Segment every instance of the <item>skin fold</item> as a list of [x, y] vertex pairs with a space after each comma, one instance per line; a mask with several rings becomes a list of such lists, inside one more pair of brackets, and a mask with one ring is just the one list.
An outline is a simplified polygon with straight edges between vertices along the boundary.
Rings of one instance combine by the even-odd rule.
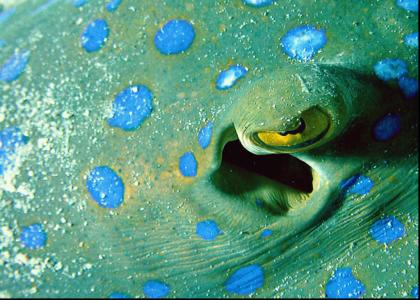
[[[241, 1], [147, 1], [123, 0], [117, 10], [112, 13], [106, 10], [104, 1], [90, 1], [77, 8], [70, 1], [39, 1], [20, 2], [13, 15], [0, 24], [0, 39], [7, 42], [0, 49], [0, 66], [18, 49], [30, 50], [29, 62], [23, 73], [13, 82], [0, 82], [0, 130], [17, 125], [30, 140], [15, 157], [14, 171], [0, 177], [0, 295], [6, 297], [107, 297], [113, 292], [122, 292], [134, 297], [145, 297], [143, 286], [147, 280], [159, 280], [171, 287], [167, 297], [325, 297], [327, 282], [337, 268], [351, 267], [354, 275], [365, 287], [364, 297], [406, 297], [418, 282], [418, 98], [406, 99], [395, 80], [383, 81], [375, 75], [374, 64], [386, 58], [402, 58], [408, 66], [408, 76], [418, 79], [418, 49], [403, 44], [404, 35], [417, 31], [418, 15], [398, 7], [394, 0], [373, 1], [285, 0], [261, 7], [253, 7]], [[146, 85], [153, 95], [153, 111], [138, 128], [127, 131], [108, 125], [113, 100], [124, 88], [137, 84]], [[90, 196], [86, 187], [87, 174], [94, 166], [110, 166], [124, 182], [124, 203], [116, 209], [101, 208]], [[279, 41], [290, 29], [306, 24], [324, 29], [327, 37], [326, 45], [307, 62], [287, 57]], [[191, 45], [184, 53], [165, 55], [156, 50], [153, 38], [158, 30], [170, 19], [186, 19], [194, 25], [195, 37]], [[240, 295], [226, 290], [226, 282], [234, 272], [249, 265], [260, 265], [264, 274], [263, 285], [251, 293]], [[305, 119], [311, 142], [295, 147], [272, 147], [258, 143], [257, 132], [285, 132], [297, 130], [301, 118]], [[376, 242], [369, 233], [371, 226], [384, 216], [395, 216], [405, 227], [405, 236], [387, 245]], [[97, 18], [106, 19], [110, 34], [100, 51], [88, 53], [81, 46], [80, 36], [87, 25]], [[19, 237], [23, 226], [41, 222], [48, 236], [45, 247], [33, 250], [22, 247]], [[386, 141], [375, 140], [373, 130], [377, 121], [390, 113], [401, 116], [401, 128], [398, 134]], [[228, 89], [217, 89], [215, 83], [219, 72], [237, 64], [247, 67], [247, 74]], [[344, 181], [360, 173], [375, 183], [367, 194], [346, 193], [341, 187]], [[213, 219], [222, 233], [213, 240], [203, 240], [196, 232], [197, 222]], [[193, 152], [197, 161], [197, 176], [184, 177], [179, 169], [179, 158], [188, 151]], [[237, 161], [252, 160], [269, 156], [270, 171], [277, 179], [246, 168]], [[213, 124], [210, 146], [203, 150], [197, 141], [198, 133], [210, 120]], [[263, 239], [260, 235], [264, 229], [271, 229], [272, 235]], [[3, 12], [15, 7], [13, 3], [5, 2]], [[282, 137], [269, 135], [274, 141], [283, 141]]]

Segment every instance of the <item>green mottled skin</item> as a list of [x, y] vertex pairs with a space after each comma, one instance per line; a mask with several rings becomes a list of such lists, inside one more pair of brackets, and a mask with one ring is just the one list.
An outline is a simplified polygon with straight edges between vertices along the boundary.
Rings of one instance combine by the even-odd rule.
[[[6, 248], [13, 258], [20, 252], [47, 262], [39, 277], [30, 273], [33, 266], [12, 262], [0, 267], [0, 293], [11, 296], [106, 297], [115, 290], [144, 298], [141, 287], [146, 280], [159, 279], [171, 286], [169, 297], [234, 297], [224, 289], [224, 282], [239, 267], [255, 264], [263, 266], [265, 277], [264, 286], [251, 295], [261, 297], [324, 297], [326, 283], [336, 268], [352, 266], [354, 276], [366, 286], [364, 297], [404, 297], [418, 281], [418, 158], [417, 145], [418, 99], [404, 100], [393, 82], [387, 86], [374, 78], [373, 65], [383, 58], [402, 58], [407, 62], [410, 76], [417, 78], [418, 51], [403, 44], [402, 36], [417, 30], [417, 16], [396, 6], [394, 0], [373, 1], [283, 0], [264, 8], [247, 7], [240, 1], [146, 1], [124, 0], [115, 13], [106, 12], [104, 1], [90, 1], [80, 9], [61, 2], [33, 16], [28, 15], [44, 1], [32, 1], [19, 5], [15, 14], [0, 27], [0, 38], [9, 42], [0, 52], [0, 64], [17, 48], [31, 49], [31, 57], [25, 72], [11, 84], [0, 83], [0, 106], [5, 117], [0, 129], [17, 124], [30, 139], [30, 150], [12, 183], [17, 188], [24, 182], [34, 197], [18, 191], [3, 191], [1, 198], [0, 225], [11, 227], [16, 240]], [[231, 177], [230, 166], [221, 165], [221, 152], [226, 141], [237, 139], [234, 127], [241, 134], [246, 126], [259, 129], [281, 129], [287, 117], [315, 105], [325, 108], [334, 116], [332, 134], [313, 149], [292, 154], [311, 165], [319, 176], [319, 186], [302, 205], [279, 213], [268, 200], [263, 208], [256, 207], [255, 198], [280, 190], [276, 183], [240, 170]], [[154, 94], [154, 112], [137, 130], [128, 132], [109, 127], [106, 122], [115, 95], [130, 84], [145, 84]], [[97, 165], [109, 165], [123, 178], [126, 189], [124, 205], [114, 210], [100, 208], [89, 197], [85, 184], [87, 172]], [[328, 43], [306, 66], [290, 60], [281, 50], [279, 40], [288, 30], [303, 23], [326, 29]], [[165, 56], [157, 51], [153, 43], [154, 33], [171, 18], [185, 18], [194, 24], [196, 36], [192, 46], [184, 54]], [[370, 225], [384, 215], [394, 215], [405, 225], [406, 235], [386, 248], [372, 239], [368, 232]], [[80, 45], [80, 34], [88, 23], [97, 18], [105, 18], [110, 26], [110, 37], [100, 51], [88, 55]], [[402, 132], [390, 142], [373, 142], [371, 129], [373, 122], [390, 110], [402, 116]], [[42, 222], [48, 234], [47, 247], [35, 251], [20, 248], [17, 238], [22, 227], [34, 222]], [[367, 196], [350, 195], [338, 199], [338, 184], [357, 173], [369, 176], [376, 184]], [[219, 71], [237, 63], [249, 68], [248, 75], [228, 91], [217, 90], [214, 83]], [[193, 178], [183, 178], [178, 169], [178, 159], [185, 151], [193, 151], [198, 161], [198, 175]], [[204, 241], [195, 234], [195, 223], [208, 219], [214, 219], [223, 233], [213, 241]], [[197, 132], [209, 120], [215, 122], [211, 145], [203, 151], [197, 143]], [[311, 93], [306, 96], [293, 73], [306, 80]], [[265, 239], [258, 238], [264, 227], [273, 230], [273, 235]], [[217, 176], [225, 178], [230, 192], [222, 188]], [[313, 69], [327, 71], [328, 82]]]

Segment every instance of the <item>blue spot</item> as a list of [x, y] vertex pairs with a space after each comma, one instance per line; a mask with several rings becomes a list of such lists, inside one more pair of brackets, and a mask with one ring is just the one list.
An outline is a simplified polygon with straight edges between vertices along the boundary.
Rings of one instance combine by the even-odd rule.
[[0, 12], [0, 24], [2, 24], [4, 22], [15, 13], [16, 8], [13, 7], [13, 8], [6, 10], [2, 12]]
[[408, 11], [417, 12], [418, 12], [418, 0], [396, 0], [396, 4], [400, 7]]
[[14, 126], [10, 126], [12, 127], [5, 128], [4, 130], [0, 131], [0, 149], [14, 151], [18, 146], [26, 144], [28, 141], [28, 137], [24, 136], [19, 128]]
[[291, 58], [300, 60], [305, 61], [312, 59], [315, 54], [326, 45], [327, 39], [326, 35], [325, 30], [322, 29], [318, 30], [314, 27], [309, 25], [303, 25], [290, 30], [282, 37], [280, 42], [284, 52]]
[[404, 37], [404, 42], [407, 46], [414, 47], [418, 48], [418, 32], [414, 32], [416, 33], [409, 34]]
[[400, 118], [399, 116], [395, 114], [390, 113], [378, 120], [374, 126], [373, 131], [374, 138], [379, 141], [386, 141], [391, 139], [395, 136], [400, 132], [401, 124]]
[[406, 99], [411, 99], [417, 96], [418, 92], [419, 83], [417, 79], [409, 77], [404, 76], [399, 79], [398, 83]]
[[91, 196], [93, 200], [99, 204], [99, 206], [107, 208], [116, 208], [120, 206], [123, 202], [124, 198], [124, 185], [122, 179], [110, 168], [106, 166], [98, 166], [91, 170], [88, 176], [86, 183], [87, 189]]
[[407, 67], [406, 62], [400, 59], [385, 59], [378, 62], [374, 65], [374, 71], [378, 78], [385, 81], [395, 79], [399, 79], [399, 78], [407, 73]]
[[76, 7], [80, 7], [86, 4], [87, 2], [87, 0], [74, 0], [73, 3], [74, 6]]
[[364, 285], [353, 276], [351, 267], [347, 267], [345, 268], [339, 268], [335, 271], [333, 275], [329, 280], [326, 285], [326, 298], [358, 298], [365, 293], [365, 289]]
[[259, 199], [256, 199], [256, 203], [255, 201], [257, 207], [262, 207], [263, 205], [263, 201]]
[[193, 27], [189, 21], [183, 20], [170, 20], [160, 29], [157, 32], [154, 38], [155, 45], [160, 52], [167, 55], [172, 54], [177, 54], [183, 52], [189, 48], [193, 41], [195, 36], [195, 32]]
[[87, 26], [83, 32], [81, 36], [81, 42], [82, 46], [88, 53], [97, 51], [101, 49], [105, 42], [109, 34], [109, 30], [108, 25], [106, 21], [102, 19], [96, 19]]
[[206, 220], [198, 223], [197, 222], [196, 229], [196, 234], [205, 240], [214, 240], [217, 236], [221, 234], [221, 232], [219, 228], [218, 227], [216, 222], [212, 220]]
[[371, 227], [369, 231], [373, 239], [380, 243], [388, 244], [404, 236], [405, 232], [404, 225], [397, 219], [393, 216], [385, 217], [375, 222]]
[[119, 5], [120, 5], [122, 0], [113, 0], [109, 1], [106, 5], [106, 9], [110, 12], [112, 12], [118, 9]]
[[146, 297], [149, 298], [159, 298], [166, 297], [169, 293], [170, 289], [169, 286], [162, 282], [157, 280], [150, 280], [145, 283], [143, 287], [143, 291]]
[[43, 229], [41, 224], [33, 224], [23, 228], [20, 237], [21, 244], [26, 248], [31, 249], [36, 249], [44, 247], [46, 243], [47, 237], [46, 233]]
[[240, 78], [244, 77], [247, 73], [247, 69], [245, 68], [240, 65], [233, 65], [235, 66], [231, 66], [226, 70], [220, 72], [216, 80], [216, 88], [222, 90], [231, 88]]
[[10, 56], [8, 60], [0, 67], [0, 81], [11, 82], [17, 79], [23, 72], [24, 71], [29, 59], [30, 54], [30, 50], [22, 50], [24, 51], [14, 53], [14, 54]]
[[4, 173], [13, 163], [10, 158], [16, 151], [19, 146], [22, 146], [28, 143], [29, 138], [21, 133], [21, 130], [17, 127], [12, 126], [4, 129], [5, 130], [0, 131], [0, 175], [3, 175]]
[[212, 122], [208, 122], [203, 128], [201, 128], [198, 134], [198, 142], [202, 149], [204, 149], [208, 147], [210, 143], [212, 134], [213, 127], [213, 123]]
[[191, 152], [186, 152], [186, 153], [182, 155], [179, 159], [179, 169], [182, 175], [188, 177], [192, 177], [197, 175], [197, 162], [193, 153]]
[[152, 102], [152, 95], [148, 88], [142, 85], [134, 85], [126, 88], [118, 94], [116, 96], [114, 100], [112, 109], [113, 115], [108, 121], [109, 126], [118, 127], [124, 130], [133, 130], [139, 127], [144, 121], [144, 120], [150, 116], [153, 109]]
[[259, 288], [263, 286], [264, 280], [264, 276], [262, 268], [258, 265], [252, 265], [240, 268], [231, 275], [226, 282], [225, 285], [226, 290], [229, 292], [241, 295], [248, 295], [254, 292]]
[[411, 291], [411, 296], [415, 298], [419, 298], [418, 290], [418, 286], [415, 286]]
[[272, 235], [273, 231], [272, 233], [272, 230], [268, 229], [265, 229], [261, 232], [260, 237], [261, 238], [265, 238]]
[[273, 0], [243, 0], [244, 3], [251, 6], [260, 7], [269, 5], [273, 3]]
[[361, 195], [365, 195], [368, 194], [373, 187], [374, 186], [374, 182], [368, 177], [363, 175], [354, 175], [348, 179], [341, 182], [340, 185], [341, 190], [345, 192], [345, 193], [349, 193]]
[[4, 47], [7, 43], [6, 42], [5, 40], [0, 40], [0, 48]]
[[129, 295], [124, 293], [118, 292], [112, 292], [109, 296], [108, 298], [113, 299], [118, 299], [133, 298]]

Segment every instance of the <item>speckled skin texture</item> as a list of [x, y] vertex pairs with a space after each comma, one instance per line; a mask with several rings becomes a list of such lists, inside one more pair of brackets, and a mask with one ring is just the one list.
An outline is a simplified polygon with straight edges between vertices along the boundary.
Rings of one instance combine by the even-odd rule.
[[[418, 16], [397, 6], [394, 0], [368, 1], [334, 0], [279, 0], [264, 7], [252, 7], [239, 0], [223, 1], [151, 1], [123, 0], [115, 12], [106, 11], [106, 1], [90, 1], [77, 8], [70, 1], [27, 1], [16, 6], [16, 11], [0, 25], [0, 39], [7, 43], [0, 48], [0, 66], [18, 49], [30, 50], [30, 58], [22, 74], [13, 82], [0, 82], [0, 130], [17, 125], [30, 140], [15, 157], [13, 170], [0, 178], [0, 295], [15, 297], [107, 297], [113, 292], [126, 293], [134, 297], [145, 297], [143, 286], [149, 280], [157, 280], [169, 286], [168, 297], [234, 297], [239, 295], [226, 288], [226, 281], [240, 268], [255, 264], [263, 270], [263, 284], [244, 297], [325, 297], [327, 281], [337, 268], [352, 267], [352, 273], [365, 287], [364, 297], [406, 297], [418, 283], [418, 112], [418, 98], [405, 99], [395, 80], [384, 82], [375, 76], [374, 65], [382, 59], [399, 58], [407, 63], [409, 77], [418, 79], [418, 49], [404, 44], [404, 36], [417, 30]], [[228, 164], [223, 160], [222, 151], [228, 141], [239, 139], [248, 151], [266, 155], [246, 137], [249, 130], [284, 130], [287, 120], [315, 105], [331, 114], [331, 129], [319, 143], [291, 154], [309, 165], [314, 173], [313, 190], [309, 197], [280, 205], [274, 204], [270, 195], [283, 196], [284, 186], [264, 177]], [[137, 129], [127, 131], [108, 125], [114, 97], [127, 86], [146, 85], [153, 95], [153, 112]], [[123, 205], [114, 209], [103, 208], [92, 200], [85, 185], [89, 170], [102, 165], [110, 166], [122, 179], [125, 189]], [[328, 42], [311, 60], [304, 62], [289, 58], [281, 48], [280, 39], [291, 29], [306, 23], [325, 30]], [[181, 54], [162, 55], [154, 45], [154, 34], [170, 19], [185, 19], [193, 24], [196, 36], [190, 47]], [[386, 246], [375, 241], [368, 229], [383, 216], [395, 216], [405, 226], [405, 235]], [[88, 53], [81, 47], [80, 36], [88, 24], [98, 18], [106, 20], [110, 34], [100, 50]], [[373, 126], [388, 112], [401, 116], [401, 131], [389, 140], [377, 142], [373, 135]], [[46, 245], [38, 249], [25, 249], [18, 239], [22, 228], [34, 223], [41, 223], [47, 235]], [[218, 73], [235, 64], [245, 66], [249, 72], [229, 89], [219, 90], [214, 86]], [[339, 184], [356, 174], [363, 174], [375, 183], [367, 194], [344, 193]], [[184, 177], [179, 170], [179, 158], [188, 151], [193, 152], [198, 164], [196, 176]], [[196, 233], [196, 223], [214, 219], [220, 232], [214, 239], [205, 240]], [[198, 131], [209, 122], [213, 122], [211, 144], [203, 150], [197, 140]], [[260, 239], [263, 229], [272, 229], [272, 235]], [[5, 11], [13, 6], [5, 2]]]

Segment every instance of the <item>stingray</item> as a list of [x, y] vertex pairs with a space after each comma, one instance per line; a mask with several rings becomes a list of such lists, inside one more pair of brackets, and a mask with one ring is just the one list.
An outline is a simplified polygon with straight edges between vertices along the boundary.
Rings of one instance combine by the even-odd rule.
[[32, 1], [4, 1], [0, 8], [0, 297], [148, 297], [155, 298], [200, 297], [418, 297], [418, 0], [353, 1], [349, 0], [297, 0], [137, 1], [133, 0], [87, 1], [36, 0]]

